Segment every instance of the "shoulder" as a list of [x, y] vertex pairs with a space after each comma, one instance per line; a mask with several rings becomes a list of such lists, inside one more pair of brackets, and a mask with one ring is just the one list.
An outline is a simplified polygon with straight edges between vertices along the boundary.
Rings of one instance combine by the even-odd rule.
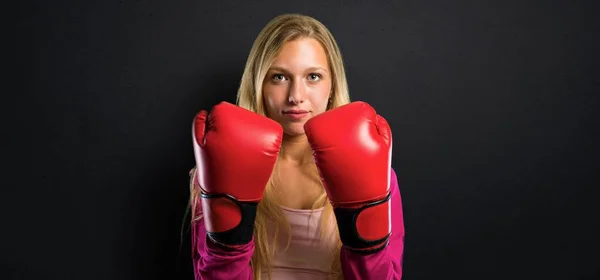
[[393, 167], [391, 168], [390, 169], [390, 180], [393, 181], [397, 181], [397, 174]]
[[196, 169], [198, 168], [195, 165], [189, 172], [189, 190], [190, 196], [189, 201], [190, 205], [189, 206], [195, 211], [191, 212], [195, 215], [192, 216], [197, 216], [201, 214], [202, 210], [201, 203], [197, 203], [199, 202], [200, 187], [199, 183]]
[[396, 171], [395, 172], [394, 168], [390, 168], [390, 187], [394, 185], [397, 187], [398, 187], [398, 177]]
[[392, 168], [390, 168], [390, 178], [389, 182], [390, 186], [390, 191], [392, 194], [393, 195], [395, 193], [400, 193], [400, 189], [398, 181], [398, 177], [396, 171]]
[[188, 174], [193, 187], [199, 187], [199, 183], [197, 175], [197, 166], [194, 166], [189, 172], [189, 174]]

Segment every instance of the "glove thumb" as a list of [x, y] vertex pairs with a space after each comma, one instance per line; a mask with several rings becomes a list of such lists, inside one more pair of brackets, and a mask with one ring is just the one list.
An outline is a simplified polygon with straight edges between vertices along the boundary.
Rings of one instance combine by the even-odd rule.
[[196, 144], [200, 146], [203, 146], [205, 141], [205, 132], [207, 115], [207, 111], [203, 110], [196, 115], [196, 116], [193, 123], [192, 129], [192, 133], [194, 140], [194, 144]]
[[379, 133], [379, 134], [387, 145], [388, 146], [390, 146], [392, 142], [392, 136], [391, 129], [386, 119], [380, 115], [376, 115], [376, 117], [375, 124]]

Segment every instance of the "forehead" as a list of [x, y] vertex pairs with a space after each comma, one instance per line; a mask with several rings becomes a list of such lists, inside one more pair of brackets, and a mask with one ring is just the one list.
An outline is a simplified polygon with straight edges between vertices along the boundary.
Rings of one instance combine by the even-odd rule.
[[316, 40], [312, 38], [301, 38], [284, 43], [273, 63], [273, 67], [278, 67], [287, 69], [291, 71], [304, 69], [314, 67], [319, 67], [328, 69], [328, 61], [326, 52], [322, 45]]

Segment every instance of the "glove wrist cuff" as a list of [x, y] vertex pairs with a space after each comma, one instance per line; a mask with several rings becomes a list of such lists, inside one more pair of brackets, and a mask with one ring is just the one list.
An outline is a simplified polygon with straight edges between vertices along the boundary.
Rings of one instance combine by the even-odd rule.
[[[201, 196], [203, 206], [211, 208], [212, 215], [206, 217], [206, 219], [211, 219], [205, 223], [208, 237], [215, 242], [223, 246], [239, 246], [247, 244], [252, 240], [257, 209], [258, 202], [240, 202], [232, 196], [225, 194], [210, 194], [202, 193]], [[212, 207], [212, 203], [222, 199], [226, 199], [235, 204], [239, 208], [240, 220], [236, 226], [228, 230], [218, 231], [212, 229], [207, 225], [217, 225], [225, 219], [232, 219], [232, 217], [226, 217], [226, 215], [219, 213], [219, 206]]]
[[[352, 251], [358, 252], [362, 254], [371, 254], [380, 251], [388, 245], [389, 238], [391, 234], [391, 226], [389, 220], [390, 203], [391, 193], [388, 193], [383, 199], [367, 203], [358, 208], [353, 208], [335, 207], [334, 210], [342, 243], [346, 247]], [[373, 221], [370, 216], [381, 217], [388, 217], [388, 219]], [[360, 218], [361, 214], [367, 215], [368, 212], [368, 216]]]

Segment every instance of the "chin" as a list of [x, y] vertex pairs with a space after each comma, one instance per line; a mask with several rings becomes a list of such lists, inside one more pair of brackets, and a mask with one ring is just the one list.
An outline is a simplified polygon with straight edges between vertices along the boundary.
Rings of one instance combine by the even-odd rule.
[[304, 127], [303, 128], [304, 123], [300, 124], [295, 124], [284, 127], [284, 133], [289, 136], [298, 136], [303, 135], [305, 134]]

